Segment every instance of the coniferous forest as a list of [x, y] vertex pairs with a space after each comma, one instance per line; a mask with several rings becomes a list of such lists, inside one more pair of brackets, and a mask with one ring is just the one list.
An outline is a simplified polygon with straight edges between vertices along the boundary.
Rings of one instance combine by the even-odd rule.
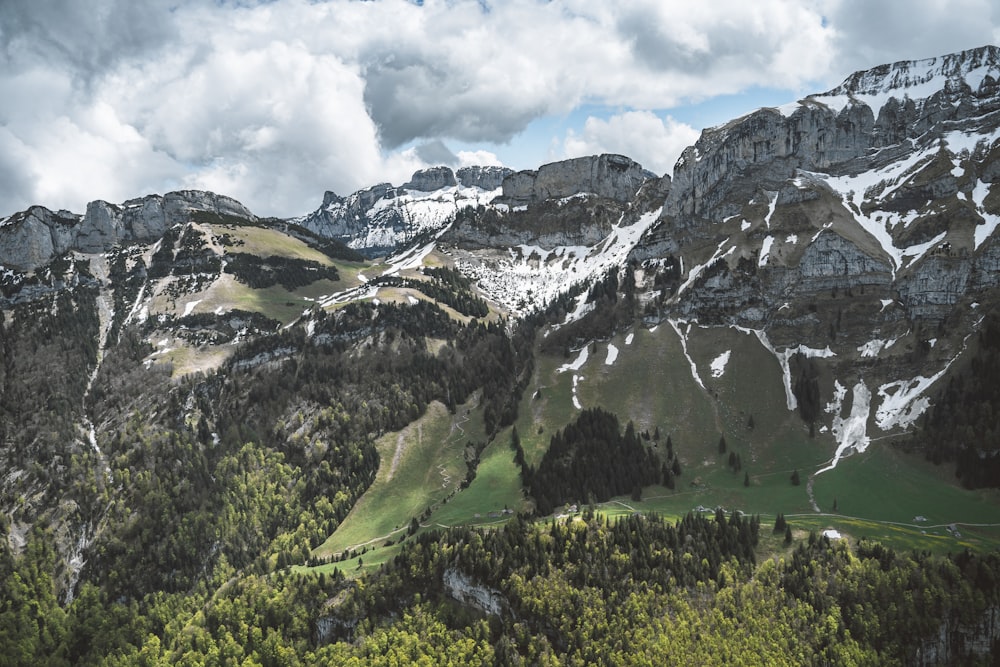
[[[416, 420], [434, 400], [452, 409], [480, 390], [487, 438], [513, 422], [533, 362], [534, 331], [552, 312], [508, 328], [507, 323], [458, 322], [432, 302], [409, 306], [352, 304], [331, 312], [315, 311], [312, 331], [294, 328], [242, 341], [220, 371], [171, 380], [168, 372], [151, 372], [142, 363], [150, 351], [136, 325], [124, 326], [88, 389], [67, 376], [43, 374], [34, 352], [60, 355], [67, 370], [92, 365], [94, 350], [36, 335], [47, 328], [93, 332], [97, 325], [86, 313], [91, 293], [81, 288], [73, 300], [5, 326], [4, 412], [24, 428], [2, 433], [43, 462], [58, 455], [57, 438], [73, 435], [73, 419], [95, 413], [102, 450], [81, 447], [69, 460], [28, 467], [23, 513], [35, 519], [18, 554], [5, 542], [0, 551], [0, 665], [110, 665], [545, 664], [930, 664], [972, 660], [995, 653], [1000, 598], [1000, 556], [965, 551], [946, 556], [897, 552], [869, 539], [852, 545], [799, 531], [781, 514], [773, 538], [762, 536], [760, 518], [735, 512], [693, 513], [676, 522], [638, 514], [609, 519], [588, 506], [659, 482], [672, 489], [680, 470], [669, 437], [662, 453], [610, 411], [589, 408], [553, 434], [537, 467], [529, 466], [515, 428], [510, 450], [536, 514], [515, 516], [500, 527], [410, 530], [396, 556], [366, 575], [315, 561], [311, 552], [339, 525], [381, 465], [372, 440]], [[46, 488], [80, 524], [99, 527], [75, 575], [54, 548], [52, 504], [28, 499], [33, 488]], [[231, 335], [238, 325], [274, 326], [245, 312], [218, 318], [190, 315], [186, 327]], [[68, 420], [44, 423], [22, 418], [32, 401], [66, 401]], [[582, 514], [556, 519], [551, 510], [568, 503], [580, 504]], [[785, 556], [761, 556], [761, 539], [782, 544]], [[429, 276], [442, 287], [468, 289], [445, 272]], [[614, 285], [603, 285], [590, 297], [610, 303]], [[437, 354], [428, 353], [426, 338], [442, 341]]]
[[[371, 300], [307, 307], [299, 324], [287, 325], [259, 310], [236, 308], [130, 317], [152, 278], [169, 280], [164, 298], [175, 300], [225, 272], [247, 290], [287, 290], [343, 279], [342, 270], [310, 260], [232, 251], [222, 260], [207, 247], [209, 232], [192, 225], [170, 229], [156, 249], [121, 248], [108, 257], [107, 270], [116, 288], [108, 295], [87, 261], [66, 255], [30, 280], [35, 299], [18, 300], [12, 286], [0, 316], [0, 444], [13, 510], [0, 516], [6, 540], [0, 542], [0, 665], [327, 665], [472, 664], [476, 665], [709, 664], [989, 664], [1000, 652], [1000, 553], [956, 549], [948, 553], [893, 549], [873, 539], [834, 540], [801, 527], [781, 510], [761, 531], [761, 516], [700, 506], [678, 519], [640, 513], [623, 501], [655, 486], [674, 497], [702, 485], [683, 469], [670, 434], [638, 432], [635, 424], [603, 406], [581, 409], [535, 433], [529, 454], [516, 427], [526, 392], [542, 354], [547, 364], [630, 329], [655, 303], [639, 304], [635, 264], [572, 287], [531, 315], [512, 321], [496, 315], [467, 276], [450, 267], [425, 267], [404, 277], [387, 273], [364, 282], [423, 294], [404, 305]], [[523, 501], [480, 527], [434, 523], [430, 508], [386, 536], [332, 555], [321, 550], [390, 463], [376, 444], [420, 422], [432, 406], [458, 426], [477, 410], [478, 431], [463, 432], [464, 491], [475, 480], [485, 448], [501, 437]], [[1000, 320], [994, 314], [984, 324], [912, 434], [897, 443], [955, 471], [962, 485], [973, 488], [998, 486], [997, 427]], [[789, 354], [789, 391], [796, 397], [800, 431], [812, 434], [824, 415], [821, 366], [812, 357]], [[152, 343], [166, 332], [194, 347], [225, 347], [229, 351], [214, 369], [177, 374]], [[740, 434], [714, 432], [710, 454], [750, 490], [753, 455]], [[289, 225], [285, 231], [327, 255], [356, 263], [353, 252]], [[678, 286], [674, 260], [651, 273], [650, 280], [665, 294]], [[225, 218], [216, 242], [238, 250], [236, 221]], [[809, 489], [810, 472], [782, 471], [782, 486]], [[609, 500], [628, 510], [615, 517], [595, 506]], [[756, 415], [739, 413], [748, 433], [758, 430]]]

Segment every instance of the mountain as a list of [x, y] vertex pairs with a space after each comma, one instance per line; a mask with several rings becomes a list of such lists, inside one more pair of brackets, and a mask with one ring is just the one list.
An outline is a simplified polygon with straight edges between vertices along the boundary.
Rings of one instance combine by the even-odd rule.
[[[935, 592], [954, 574], [992, 582], [990, 561], [909, 562], [863, 540], [851, 555], [816, 534], [875, 535], [904, 550], [996, 549], [996, 496], [963, 488], [1000, 486], [996, 335], [1000, 326], [1000, 48], [985, 47], [939, 58], [897, 63], [853, 74], [834, 89], [709, 128], [679, 159], [672, 175], [656, 176], [626, 156], [606, 154], [559, 161], [520, 173], [497, 167], [422, 169], [403, 185], [380, 184], [343, 197], [328, 191], [316, 212], [290, 220], [262, 218], [226, 196], [193, 190], [88, 206], [84, 214], [34, 207], [0, 221], [0, 524], [7, 538], [0, 549], [0, 636], [63, 637], [68, 662], [97, 663], [109, 654], [131, 656], [162, 640], [176, 660], [226, 639], [279, 665], [276, 646], [349, 651], [337, 638], [368, 642], [400, 613], [449, 619], [458, 640], [470, 609], [498, 620], [475, 636], [522, 658], [569, 651], [581, 638], [538, 611], [576, 591], [606, 601], [613, 581], [644, 581], [682, 597], [695, 587], [772, 585], [775, 605], [807, 614], [784, 629], [829, 624], [808, 602], [807, 572], [827, 571], [843, 617], [829, 618], [838, 639], [810, 637], [813, 649], [840, 647], [828, 660], [866, 662], [852, 650], [881, 646], [883, 662], [988, 654], [1000, 632], [986, 614], [996, 587], [966, 605], [923, 605], [920, 627], [890, 628], [890, 617], [860, 618], [867, 562], [905, 570], [899, 582], [933, 570]], [[675, 527], [651, 520], [571, 520], [582, 504], [613, 516], [647, 510], [682, 519]], [[64, 635], [28, 623], [28, 598], [67, 618]], [[267, 632], [233, 639], [244, 603], [267, 619]], [[796, 527], [770, 541], [743, 514], [789, 519]], [[515, 513], [563, 516], [544, 529], [521, 517], [494, 531]], [[781, 553], [788, 563], [755, 571], [755, 559]], [[356, 587], [347, 580], [385, 565], [385, 572]]]
[[462, 208], [489, 202], [495, 197], [503, 180], [512, 170], [500, 167], [464, 167], [455, 172], [444, 166], [415, 172], [409, 182], [397, 188], [387, 182], [341, 197], [330, 191], [326, 192], [321, 207], [311, 214], [295, 220], [300, 225], [322, 236], [336, 239], [369, 256], [375, 256], [399, 248], [422, 234], [439, 230]]

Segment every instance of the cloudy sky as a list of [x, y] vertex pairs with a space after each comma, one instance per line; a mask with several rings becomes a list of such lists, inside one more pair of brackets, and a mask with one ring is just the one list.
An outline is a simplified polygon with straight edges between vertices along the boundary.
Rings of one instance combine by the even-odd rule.
[[1000, 10], [994, 0], [636, 0], [621, 2], [585, 0], [373, 0], [0, 0], [0, 217], [34, 204], [82, 212], [93, 198], [119, 202], [132, 197], [183, 188], [207, 189], [234, 196], [260, 215], [293, 216], [317, 208], [326, 189], [345, 194], [380, 181], [403, 183], [415, 169], [431, 164], [503, 164], [521, 170], [562, 158], [604, 152], [626, 153], [656, 173], [669, 173], [681, 149], [695, 140], [700, 130], [763, 106], [780, 104], [833, 87], [853, 71], [896, 60], [930, 57], [1000, 41]]

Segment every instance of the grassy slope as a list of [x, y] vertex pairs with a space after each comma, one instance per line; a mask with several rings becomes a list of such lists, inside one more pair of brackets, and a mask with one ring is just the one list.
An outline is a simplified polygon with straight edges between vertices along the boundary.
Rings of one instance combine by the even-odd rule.
[[[831, 458], [836, 444], [828, 434], [811, 438], [796, 413], [787, 410], [778, 362], [750, 335], [727, 329], [694, 329], [687, 344], [707, 392], [694, 383], [687, 360], [679, 353], [679, 342], [673, 329], [661, 327], [654, 332], [636, 332], [632, 346], [623, 346], [623, 336], [610, 341], [622, 351], [614, 366], [605, 366], [607, 343], [602, 343], [580, 373], [585, 377], [578, 389], [583, 404], [611, 408], [621, 417], [634, 419], [639, 431], [659, 424], [662, 433], [670, 432], [685, 468], [676, 491], [650, 486], [639, 503], [623, 497], [602, 507], [606, 512], [651, 511], [678, 517], [700, 505], [712, 508], [719, 506], [763, 515], [766, 525], [779, 511], [786, 514], [797, 531], [836, 529], [848, 537], [874, 536], [902, 548], [924, 548], [937, 551], [1000, 546], [1000, 526], [959, 525], [960, 539], [944, 529], [947, 524], [996, 524], [1000, 515], [1000, 494], [994, 491], [968, 491], [957, 486], [950, 472], [893, 449], [887, 441], [875, 441], [865, 453], [850, 457], [814, 480], [814, 497], [822, 512], [813, 512], [807, 491], [807, 477]], [[742, 472], [735, 474], [726, 465], [729, 455], [718, 455], [719, 431], [725, 435], [729, 450], [739, 452], [752, 484], [745, 488]], [[710, 361], [724, 350], [731, 350], [730, 360], [721, 378], [711, 378]], [[803, 484], [792, 487], [789, 477], [793, 470], [799, 469]], [[652, 362], [644, 352], [631, 359], [633, 352], [643, 352], [639, 345], [655, 355]], [[672, 361], [659, 355], [677, 352]], [[916, 516], [927, 517], [927, 522], [913, 522]], [[747, 428], [751, 413], [756, 427]], [[838, 512], [832, 512], [835, 498]]]
[[[677, 519], [698, 507], [735, 509], [762, 515], [765, 552], [779, 555], [785, 551], [781, 536], [771, 539], [769, 529], [777, 512], [787, 514], [797, 540], [805, 538], [810, 530], [836, 529], [851, 539], [869, 535], [902, 549], [917, 548], [943, 552], [966, 547], [1000, 547], [1000, 527], [959, 526], [961, 539], [946, 532], [945, 524], [997, 523], [1000, 495], [995, 492], [970, 492], [955, 486], [947, 471], [893, 450], [886, 441], [875, 442], [866, 453], [847, 458], [835, 469], [815, 478], [814, 495], [822, 513], [813, 512], [807, 490], [807, 477], [829, 460], [836, 446], [830, 434], [811, 437], [796, 413], [787, 409], [779, 364], [754, 336], [729, 329], [692, 329], [687, 346], [705, 386], [703, 390], [694, 380], [678, 336], [670, 325], [650, 330], [636, 329], [628, 346], [626, 333], [596, 345], [579, 371], [558, 372], [561, 366], [576, 359], [539, 355], [533, 380], [523, 397], [516, 425], [529, 463], [538, 464], [554, 431], [573, 420], [579, 411], [573, 404], [573, 376], [578, 374], [577, 397], [583, 407], [599, 406], [614, 411], [624, 423], [631, 418], [639, 431], [661, 429], [660, 448], [670, 434], [684, 469], [675, 491], [657, 486], [645, 488], [641, 502], [623, 496], [597, 507], [609, 516], [646, 510]], [[424, 439], [423, 452], [397, 470], [396, 489], [382, 500], [363, 500], [319, 553], [325, 554], [384, 535], [442, 497], [428, 476], [442, 452]], [[493, 525], [505, 519], [488, 515], [506, 506], [518, 511], [524, 504], [507, 428], [482, 453], [478, 475], [469, 488], [438, 504], [424, 526]], [[729, 450], [740, 453], [744, 470], [734, 474], [727, 465], [728, 455], [718, 455], [719, 434], [725, 435]], [[423, 418], [425, 433], [450, 427], [449, 415], [437, 413]], [[713, 379], [710, 364], [720, 352], [732, 351], [723, 376]], [[363, 572], [388, 557], [397, 547], [365, 554]], [[608, 366], [608, 342], [620, 350], [615, 362]], [[366, 495], [377, 499], [386, 487], [378, 481]], [[339, 564], [347, 573], [356, 570], [357, 559]], [[802, 485], [792, 486], [789, 475], [798, 468]], [[398, 438], [391, 434], [380, 443], [380, 452]], [[912, 522], [915, 516], [927, 517], [926, 525]], [[744, 486], [744, 471], [750, 473], [750, 487]], [[752, 414], [755, 428], [747, 427]], [[831, 508], [836, 497], [838, 513]]]
[[472, 402], [460, 407], [456, 415], [450, 415], [444, 405], [432, 402], [424, 416], [400, 432], [386, 434], [376, 444], [381, 460], [376, 479], [331, 537], [316, 550], [317, 555], [327, 556], [365, 545], [375, 546], [389, 539], [395, 541], [404, 535], [412, 518], [417, 517], [428, 507], [440, 502], [458, 487], [465, 475], [464, 448], [474, 425]]

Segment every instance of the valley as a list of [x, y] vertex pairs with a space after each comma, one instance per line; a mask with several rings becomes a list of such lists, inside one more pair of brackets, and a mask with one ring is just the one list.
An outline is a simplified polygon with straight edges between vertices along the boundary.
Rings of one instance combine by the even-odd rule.
[[913, 661], [926, 654], [982, 659], [1000, 643], [1000, 442], [996, 425], [1000, 364], [1000, 48], [986, 48], [854, 74], [838, 88], [710, 128], [682, 155], [672, 175], [656, 176], [626, 156], [605, 154], [556, 162], [520, 172], [495, 167], [423, 169], [402, 185], [380, 184], [343, 197], [328, 191], [316, 212], [291, 219], [261, 218], [224, 194], [185, 190], [113, 204], [95, 200], [82, 215], [34, 206], [0, 222], [0, 508], [2, 517], [0, 647], [18, 645], [22, 662], [55, 656], [54, 664], [131, 664], [147, 649], [162, 661], [221, 664], [220, 649], [263, 664], [357, 662], [433, 626], [442, 652], [459, 646], [491, 663], [615, 662], [635, 645], [628, 658], [700, 651], [672, 621], [681, 618], [727, 651], [728, 617], [763, 624], [782, 609], [776, 648], [799, 640], [828, 662]]

